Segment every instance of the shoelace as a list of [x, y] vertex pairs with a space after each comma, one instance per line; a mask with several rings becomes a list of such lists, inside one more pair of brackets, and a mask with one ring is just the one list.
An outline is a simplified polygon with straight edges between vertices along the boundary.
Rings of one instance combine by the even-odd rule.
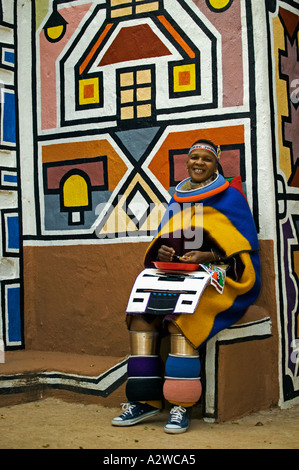
[[171, 418], [171, 422], [180, 422], [183, 418], [183, 416], [186, 411], [186, 410], [184, 407], [180, 406], [174, 406], [170, 411]]
[[122, 403], [121, 406], [122, 404], [122, 410], [125, 412], [122, 414], [126, 415], [124, 414], [131, 414], [132, 416], [132, 411], [136, 406], [135, 404], [129, 403]]

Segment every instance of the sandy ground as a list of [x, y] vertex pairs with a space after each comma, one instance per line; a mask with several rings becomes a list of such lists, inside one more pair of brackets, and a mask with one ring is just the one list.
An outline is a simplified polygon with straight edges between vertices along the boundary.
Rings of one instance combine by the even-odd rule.
[[299, 449], [299, 405], [283, 410], [276, 408], [252, 414], [246, 417], [230, 422], [217, 424], [204, 422], [200, 417], [200, 413], [195, 412], [189, 429], [186, 433], [179, 435], [170, 435], [163, 432], [163, 427], [168, 418], [168, 411], [163, 411], [158, 415], [131, 427], [122, 428], [111, 426], [111, 419], [119, 414], [120, 409], [88, 404], [69, 403], [55, 398], [48, 398], [44, 400], [0, 408], [0, 449]]

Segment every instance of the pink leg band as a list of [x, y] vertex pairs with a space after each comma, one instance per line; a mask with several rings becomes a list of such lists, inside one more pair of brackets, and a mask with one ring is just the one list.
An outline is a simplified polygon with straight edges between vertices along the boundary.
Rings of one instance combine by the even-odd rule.
[[172, 403], [172, 402], [177, 403], [179, 402], [184, 403], [188, 403], [192, 404], [196, 403], [199, 399], [201, 395], [202, 391], [202, 387], [201, 383], [199, 379], [172, 379], [166, 378], [164, 383], [163, 392], [165, 399]]

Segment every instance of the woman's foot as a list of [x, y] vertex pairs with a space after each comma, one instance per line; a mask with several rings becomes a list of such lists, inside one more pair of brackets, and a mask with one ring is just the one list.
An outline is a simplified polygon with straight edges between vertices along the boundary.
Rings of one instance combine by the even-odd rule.
[[178, 433], [182, 433], [186, 431], [189, 427], [189, 413], [190, 409], [189, 408], [185, 408], [181, 406], [173, 406], [171, 410], [170, 411], [170, 416], [168, 421], [164, 427], [164, 432], [174, 434]]
[[128, 426], [136, 424], [141, 421], [151, 416], [158, 414], [160, 410], [151, 406], [147, 404], [129, 402], [121, 404], [124, 411], [121, 415], [117, 417], [112, 419], [112, 425], [119, 426]]

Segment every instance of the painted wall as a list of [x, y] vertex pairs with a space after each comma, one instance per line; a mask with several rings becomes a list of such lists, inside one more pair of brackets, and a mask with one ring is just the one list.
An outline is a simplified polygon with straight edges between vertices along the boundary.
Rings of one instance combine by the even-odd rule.
[[280, 359], [281, 387], [281, 403], [290, 403], [298, 396], [299, 390], [298, 358], [299, 344], [298, 292], [299, 264], [298, 237], [299, 233], [298, 200], [299, 174], [298, 162], [299, 150], [299, 112], [298, 105], [299, 101], [298, 22], [298, 7], [293, 4], [290, 6], [279, 3], [277, 10], [269, 16], [268, 26], [271, 57], [270, 63], [271, 67], [270, 83], [271, 95], [271, 123], [273, 158], [273, 169], [275, 181], [276, 220], [276, 236], [277, 290], [278, 315], [280, 331]]
[[13, 2], [0, 2], [0, 114], [1, 118], [0, 131], [0, 211], [1, 215], [0, 230], [0, 288], [1, 292], [0, 347], [0, 362], [5, 362], [4, 348], [21, 348], [24, 340], [23, 333], [22, 288], [22, 262], [20, 242], [20, 181], [18, 177], [19, 157], [17, 142], [18, 129], [16, 123], [17, 119], [16, 102], [17, 91], [16, 86], [16, 49], [14, 7]]
[[[271, 347], [264, 346], [272, 377], [275, 372], [280, 406], [298, 402], [299, 386], [297, 353], [299, 340], [298, 311], [298, 110], [299, 90], [298, 53], [298, 5], [296, 1], [230, 0], [52, 0], [15, 0], [15, 10], [2, 1], [3, 22], [0, 28], [2, 53], [1, 72], [6, 79], [2, 88], [8, 95], [7, 105], [17, 93], [16, 113], [8, 112], [1, 101], [1, 173], [7, 180], [10, 202], [1, 209], [3, 246], [2, 263], [14, 263], [14, 270], [1, 281], [2, 303], [2, 322], [0, 330], [6, 348], [23, 347], [28, 349], [97, 354], [123, 357], [128, 352], [124, 314], [129, 292], [136, 276], [142, 268], [143, 255], [177, 183], [186, 176], [185, 163], [189, 146], [200, 137], [214, 140], [222, 149], [221, 163], [227, 179], [241, 174], [243, 186], [255, 219], [261, 244], [263, 286], [261, 296], [249, 314], [250, 318], [270, 318], [272, 325]], [[6, 48], [8, 59], [15, 52], [16, 63], [3, 63]], [[221, 359], [224, 368], [232, 359], [227, 352]], [[21, 246], [17, 245], [19, 217]], [[19, 182], [10, 178], [19, 174]]]

